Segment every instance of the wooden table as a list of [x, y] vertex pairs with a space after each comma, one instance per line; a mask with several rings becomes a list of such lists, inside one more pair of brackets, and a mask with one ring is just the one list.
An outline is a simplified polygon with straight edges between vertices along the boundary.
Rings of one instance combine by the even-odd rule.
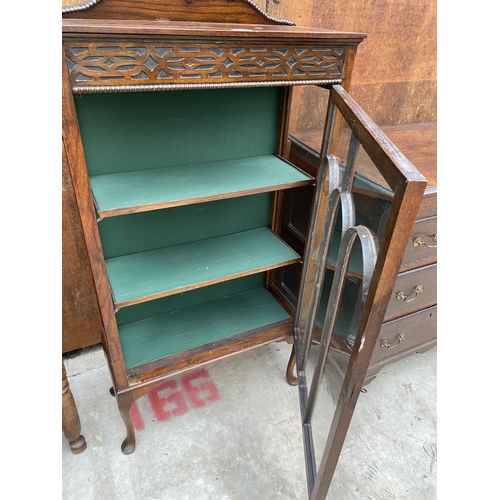
[[84, 436], [80, 434], [81, 430], [81, 426], [78, 412], [71, 390], [70, 390], [65, 368], [63, 362], [62, 367], [62, 427], [64, 435], [69, 442], [70, 448], [73, 454], [79, 454], [86, 450], [87, 444]]

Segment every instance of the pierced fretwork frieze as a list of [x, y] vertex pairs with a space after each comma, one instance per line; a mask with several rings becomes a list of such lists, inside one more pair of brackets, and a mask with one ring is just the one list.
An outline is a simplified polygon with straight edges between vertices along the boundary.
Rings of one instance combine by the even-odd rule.
[[208, 44], [179, 45], [179, 43], [141, 43], [119, 42], [113, 44], [93, 42], [73, 44], [64, 47], [73, 87], [78, 86], [157, 85], [207, 84], [270, 81], [278, 82], [302, 80], [306, 81], [327, 80], [341, 80], [345, 57], [345, 47], [317, 46], [251, 46]]

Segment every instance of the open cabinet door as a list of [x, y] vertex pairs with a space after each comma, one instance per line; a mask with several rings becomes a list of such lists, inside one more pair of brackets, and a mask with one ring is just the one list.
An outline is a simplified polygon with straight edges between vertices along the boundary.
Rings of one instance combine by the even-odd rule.
[[[359, 395], [362, 389], [369, 364], [426, 185], [427, 181], [381, 131], [339, 84], [329, 88], [329, 101], [310, 225], [306, 245], [294, 326], [294, 346], [288, 372], [296, 362], [306, 463], [309, 499], [322, 500], [326, 498]], [[378, 189], [379, 198], [387, 201], [386, 216], [382, 224], [372, 228], [363, 218], [363, 210], [357, 210], [352, 189], [357, 186], [357, 191]], [[369, 161], [380, 174], [384, 185], [373, 187], [363, 175], [363, 165]]]

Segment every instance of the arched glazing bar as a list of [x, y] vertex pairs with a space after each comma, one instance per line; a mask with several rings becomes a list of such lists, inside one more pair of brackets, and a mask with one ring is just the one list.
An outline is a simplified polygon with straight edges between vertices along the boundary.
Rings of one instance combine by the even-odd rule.
[[310, 230], [310, 243], [306, 248], [304, 259], [304, 265], [295, 321], [295, 327], [301, 339], [301, 345], [299, 361], [299, 369], [302, 369], [310, 348], [321, 294], [321, 283], [323, 283], [331, 238], [334, 226], [340, 210], [342, 234], [355, 225], [355, 214], [354, 205], [351, 193], [342, 188], [342, 180], [344, 176], [337, 157], [327, 156], [324, 163], [320, 169], [317, 182], [318, 187], [313, 207], [312, 226]]
[[334, 278], [330, 289], [327, 309], [321, 335], [319, 355], [315, 365], [312, 381], [307, 381], [308, 391], [307, 405], [303, 418], [303, 425], [310, 424], [320, 382], [324, 370], [331, 339], [338, 315], [352, 249], [355, 241], [360, 240], [363, 266], [363, 275], [361, 283], [361, 289], [356, 306], [356, 310], [362, 310], [365, 303], [372, 277], [378, 252], [378, 245], [375, 234], [368, 228], [362, 225], [348, 228], [342, 236]]
[[[337, 157], [326, 154], [318, 172], [318, 180], [313, 209], [314, 213], [311, 220], [317, 222], [310, 230], [310, 239], [306, 250], [301, 278], [301, 284], [294, 329], [301, 410], [307, 461], [308, 486], [311, 492], [316, 476], [316, 461], [314, 457], [314, 446], [311, 425], [311, 419], [326, 361], [332, 335], [338, 314], [351, 253], [355, 241], [359, 240], [361, 247], [363, 274], [361, 289], [356, 306], [357, 312], [362, 310], [366, 299], [377, 257], [378, 245], [375, 235], [370, 229], [362, 225], [355, 226], [355, 208], [351, 191], [354, 179], [354, 163], [359, 144], [353, 134], [350, 144], [346, 163], [343, 169]], [[306, 379], [305, 370], [313, 340], [319, 306], [319, 302], [325, 275], [327, 258], [332, 237], [332, 233], [336, 220], [340, 215], [342, 235], [334, 277], [331, 287], [320, 343], [320, 351], [315, 363], [314, 374], [311, 381]], [[314, 242], [314, 235], [322, 237], [320, 242]]]
[[355, 134], [351, 135], [345, 166], [341, 166], [338, 158], [327, 154], [330, 147], [330, 142], [336, 117], [336, 107], [330, 97], [325, 124], [321, 152], [321, 161], [318, 172], [315, 194], [311, 217], [312, 224], [309, 230], [308, 244], [305, 250], [300, 290], [297, 305], [294, 328], [298, 332], [301, 339], [301, 346], [296, 354], [298, 370], [303, 370], [305, 361], [310, 348], [315, 319], [317, 314], [326, 263], [332, 232], [337, 219], [339, 204], [341, 208], [341, 218], [342, 236], [348, 228], [355, 226], [355, 212], [352, 194], [355, 172], [354, 166], [357, 153], [359, 149], [359, 142]]

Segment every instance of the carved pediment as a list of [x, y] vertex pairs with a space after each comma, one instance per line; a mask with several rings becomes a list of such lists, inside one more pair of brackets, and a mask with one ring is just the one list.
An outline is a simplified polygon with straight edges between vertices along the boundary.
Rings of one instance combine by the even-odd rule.
[[67, 18], [104, 19], [182, 21], [259, 24], [268, 24], [295, 25], [292, 21], [274, 18], [265, 12], [251, 0], [101, 0], [62, 0], [62, 16]]

